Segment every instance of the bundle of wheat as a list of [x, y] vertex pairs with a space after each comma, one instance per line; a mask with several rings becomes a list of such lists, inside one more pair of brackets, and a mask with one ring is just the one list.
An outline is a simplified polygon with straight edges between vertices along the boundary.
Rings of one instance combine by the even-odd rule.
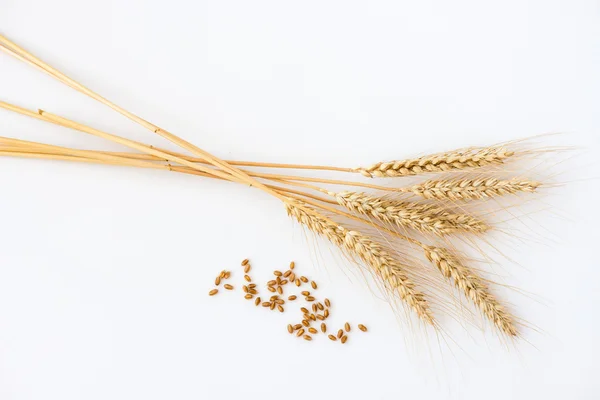
[[[480, 203], [503, 196], [526, 194], [538, 191], [543, 185], [536, 180], [515, 174], [505, 177], [500, 173], [507, 173], [506, 165], [536, 153], [515, 142], [485, 147], [467, 148], [411, 159], [377, 163], [369, 167], [346, 168], [342, 167], [236, 161], [225, 161], [118, 106], [48, 65], [6, 38], [0, 36], [0, 49], [33, 66], [74, 89], [98, 101], [194, 155], [190, 156], [127, 139], [42, 110], [33, 111], [1, 101], [0, 107], [36, 119], [93, 135], [130, 148], [133, 152], [116, 152], [76, 149], [4, 137], [0, 137], [0, 155], [157, 169], [241, 183], [258, 189], [282, 201], [288, 214], [304, 227], [332, 243], [358, 264], [368, 268], [388, 294], [400, 299], [425, 325], [439, 327], [432, 305], [434, 301], [427, 291], [432, 282], [429, 276], [432, 272], [418, 269], [411, 256], [404, 255], [395, 247], [405, 243], [414, 254], [418, 250], [441, 273], [440, 277], [449, 279], [498, 329], [509, 337], [519, 336], [518, 323], [493, 295], [488, 281], [464, 263], [466, 259], [452, 250], [447, 238], [471, 235], [480, 237], [495, 229], [493, 224], [479, 215], [469, 212], [465, 202]], [[326, 179], [315, 176], [273, 174], [255, 171], [254, 167], [308, 171], [332, 171], [374, 178], [419, 178], [423, 175], [436, 175], [431, 178], [405, 186], [393, 187], [359, 181]], [[330, 188], [337, 185], [358, 188], [354, 190], [335, 191]], [[388, 192], [385, 196], [376, 195], [378, 191]]]

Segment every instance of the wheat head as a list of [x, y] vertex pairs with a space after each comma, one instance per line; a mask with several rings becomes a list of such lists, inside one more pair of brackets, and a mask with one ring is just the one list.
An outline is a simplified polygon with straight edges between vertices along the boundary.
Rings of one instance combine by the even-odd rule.
[[489, 226], [482, 221], [470, 215], [452, 213], [441, 207], [430, 204], [422, 204], [411, 202], [402, 202], [371, 196], [363, 192], [344, 191], [336, 193], [328, 192], [342, 206], [353, 212], [365, 215], [386, 223], [412, 228], [423, 233], [443, 236], [462, 231], [476, 233], [482, 233], [488, 230]]
[[490, 146], [492, 147], [464, 149], [431, 155], [410, 159], [377, 163], [369, 167], [362, 167], [354, 168], [353, 171], [361, 174], [367, 177], [395, 177], [416, 175], [424, 173], [438, 173], [442, 172], [474, 169], [492, 165], [502, 164], [508, 158], [514, 155], [514, 152], [509, 150], [503, 146]]
[[507, 180], [501, 180], [491, 177], [484, 177], [475, 179], [457, 179], [431, 180], [411, 186], [407, 191], [426, 199], [447, 200], [457, 201], [478, 200], [501, 196], [509, 194], [515, 194], [519, 192], [526, 192], [533, 193], [541, 184], [540, 182], [523, 178], [514, 178]]
[[510, 336], [516, 336], [518, 332], [513, 321], [511, 316], [489, 291], [488, 287], [483, 280], [471, 269], [462, 264], [458, 258], [453, 255], [446, 249], [429, 246], [425, 246], [425, 252], [426, 256], [439, 270], [446, 278], [451, 279], [458, 288], [472, 301], [479, 307], [486, 317], [496, 325], [501, 331]]
[[320, 218], [316, 215], [310, 214], [290, 203], [286, 203], [287, 214], [302, 224], [339, 247], [353, 258], [359, 258], [374, 272], [382, 278], [386, 287], [398, 293], [401, 299], [408, 304], [413, 311], [418, 315], [420, 319], [431, 325], [435, 325], [433, 315], [424, 294], [417, 290], [416, 286], [407, 275], [404, 266], [390, 255], [381, 245], [357, 231], [347, 229], [324, 218]]

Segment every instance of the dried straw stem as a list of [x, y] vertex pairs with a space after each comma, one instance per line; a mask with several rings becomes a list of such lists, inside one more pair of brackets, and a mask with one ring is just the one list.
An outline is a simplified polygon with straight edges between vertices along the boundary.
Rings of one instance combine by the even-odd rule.
[[519, 192], [527, 192], [531, 193], [535, 192], [537, 188], [541, 186], [541, 182], [518, 177], [506, 180], [502, 180], [487, 176], [475, 179], [455, 179], [431, 180], [411, 186], [407, 191], [424, 198], [445, 201], [449, 200], [456, 201], [478, 200], [501, 196], [509, 194], [515, 194]]
[[372, 271], [381, 277], [388, 288], [398, 293], [401, 299], [407, 303], [417, 314], [420, 319], [431, 325], [435, 325], [433, 315], [424, 294], [418, 291], [405, 272], [405, 267], [395, 259], [379, 244], [359, 232], [347, 229], [326, 219], [308, 213], [292, 204], [286, 204], [287, 213], [312, 231], [325, 238], [348, 253], [353, 258], [357, 257], [370, 267]]
[[482, 221], [467, 214], [452, 213], [437, 205], [394, 201], [372, 196], [362, 192], [343, 191], [338, 193], [329, 192], [337, 201], [340, 205], [353, 212], [372, 217], [385, 223], [414, 229], [423, 233], [443, 236], [458, 232], [485, 233], [490, 227]]
[[490, 292], [483, 279], [481, 278], [471, 269], [462, 264], [458, 259], [447, 250], [442, 248], [427, 246], [425, 250], [426, 257], [433, 263], [446, 278], [451, 279], [458, 288], [471, 300], [478, 306], [488, 319], [494, 323], [502, 332], [512, 337], [516, 336], [518, 332], [511, 316]]
[[502, 164], [508, 158], [515, 154], [502, 146], [493, 146], [495, 147], [476, 148], [464, 149], [420, 157], [419, 158], [377, 163], [369, 167], [363, 167], [355, 168], [353, 172], [357, 172], [367, 177], [394, 177], [409, 176], [427, 173], [438, 173], [450, 171], [457, 171], [474, 169], [492, 165]]

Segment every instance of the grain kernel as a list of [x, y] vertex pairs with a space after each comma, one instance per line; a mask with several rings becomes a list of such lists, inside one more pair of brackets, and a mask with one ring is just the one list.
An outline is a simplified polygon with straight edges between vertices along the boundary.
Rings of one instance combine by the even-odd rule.
[[288, 324], [287, 327], [287, 329], [290, 334], [293, 333], [294, 330], [292, 325], [290, 324]]
[[293, 327], [294, 330], [298, 330], [303, 328], [301, 327], [304, 325], [300, 324], [295, 324]]
[[308, 281], [308, 280], [305, 276], [301, 276], [300, 279], [303, 283], [307, 283]]
[[277, 299], [273, 301], [276, 302], [274, 303], [281, 305], [285, 303], [286, 302], [282, 299]]
[[347, 321], [344, 325], [344, 328], [346, 332], [350, 332], [351, 328], [350, 324]]
[[247, 286], [252, 289], [256, 287], [256, 284], [252, 283]]
[[300, 293], [304, 296], [310, 296], [310, 292], [308, 291], [303, 291]]
[[358, 324], [358, 328], [362, 331], [365, 332], [369, 331], [368, 330], [366, 326], [362, 324]]
[[250, 276], [246, 274], [245, 276], [244, 274], [244, 278], [247, 282], [251, 282], [252, 280]]
[[224, 271], [224, 276], [222, 276], [226, 279], [229, 279], [230, 277], [230, 272], [228, 271]]
[[319, 303], [316, 304], [317, 308], [322, 311], [324, 310], [324, 308], [323, 304], [319, 302]]
[[302, 322], [302, 324], [306, 327], [310, 326], [310, 322], [308, 320], [304, 319]]
[[245, 293], [249, 293], [249, 290], [247, 286], [245, 285], [243, 286], [243, 290]]
[[345, 335], [341, 337], [341, 342], [342, 344], [346, 343], [346, 342], [348, 338], [349, 337]]
[[226, 272], [226, 270], [222, 270], [219, 276], [222, 278], [225, 278]]
[[308, 314], [309, 312], [309, 310], [307, 308], [303, 307], [300, 308], [300, 309], [304, 314]]
[[308, 330], [309, 332], [313, 334], [317, 334], [318, 332], [315, 328], [311, 327]]
[[344, 335], [344, 331], [341, 329], [339, 329], [337, 333], [337, 338], [339, 339]]
[[253, 297], [253, 295], [251, 294], [247, 294], [243, 297], [245, 297], [245, 299], [252, 299]]
[[271, 280], [267, 282], [267, 286], [273, 286], [277, 284], [277, 281], [275, 280]]
[[249, 293], [252, 294], [258, 294], [257, 290], [256, 290], [252, 288], [250, 290], [249, 288]]
[[312, 337], [308, 335], [304, 335], [303, 338], [308, 341], [311, 341], [312, 339]]
[[300, 337], [301, 336], [305, 333], [305, 330], [302, 328], [298, 330], [296, 334], [296, 336]]
[[289, 269], [292, 270], [295, 268], [295, 263], [293, 260], [290, 264]]
[[324, 334], [327, 331], [327, 327], [325, 323], [321, 323], [320, 328], [321, 326], [321, 330]]
[[295, 280], [295, 284], [297, 287], [301, 286], [301, 283], [299, 279], [297, 279]]
[[317, 285], [315, 281], [311, 281], [311, 287], [316, 290], [317, 289]]
[[294, 282], [296, 278], [295, 274], [292, 272], [289, 276], [288, 278], [290, 282]]
[[327, 309], [325, 309], [323, 314], [324, 318], [328, 318], [329, 316], [329, 310]]
[[282, 281], [281, 279], [280, 285], [282, 285], [282, 286], [287, 284], [288, 282], [288, 280], [287, 279], [283, 279]]
[[274, 295], [270, 297], [270, 300], [273, 301], [279, 298], [279, 297], [278, 295]]
[[336, 341], [337, 340], [336, 336], [330, 334], [329, 336], [328, 334], [328, 338], [333, 341]]
[[311, 320], [310, 315], [311, 314], [305, 313], [303, 316], [304, 319], [307, 320]]
[[282, 281], [280, 277], [278, 276], [276, 279], [276, 281], [277, 285], [281, 285], [281, 281]]
[[317, 314], [316, 317], [317, 319], [323, 321], [325, 318], [323, 315], [319, 314]]
[[264, 307], [269, 307], [271, 306], [271, 302], [263, 302], [262, 305]]
[[277, 308], [279, 312], [283, 313], [284, 312], [284, 308], [280, 305], [277, 305]]
[[233, 286], [229, 284], [225, 284], [224, 287], [225, 289], [229, 290], [233, 290], [234, 288]]
[[269, 290], [269, 291], [274, 293], [275, 291], [276, 293], [276, 289], [274, 287], [270, 286], [269, 285], [267, 289]]
[[249, 259], [244, 259], [241, 263], [242, 266], [246, 266], [249, 262]]
[[218, 289], [211, 289], [213, 290], [209, 291], [209, 296], [212, 296], [218, 293]]
[[283, 295], [283, 290], [281, 286], [278, 286], [277, 289], [277, 293], [280, 293], [278, 294]]
[[290, 301], [296, 300], [297, 296], [293, 295], [290, 295], [288, 298], [289, 302]]
[[331, 305], [330, 301], [327, 297], [324, 301], [325, 306], [329, 308]]
[[313, 303], [312, 306], [312, 310], [315, 314], [316, 313], [318, 309], [317, 305]]
[[286, 271], [283, 275], [283, 277], [287, 278], [293, 273], [291, 272], [293, 271], [290, 270]]
[[251, 266], [250, 265], [246, 265], [244, 268], [244, 273], [246, 274], [251, 270]]
[[274, 302], [270, 302], [270, 309], [273, 310], [275, 309], [276, 305]]
[[273, 272], [273, 276], [274, 275], [278, 277], [282, 276], [282, 272], [278, 270], [276, 270]]
[[311, 302], [315, 300], [316, 299], [312, 296], [306, 296], [305, 299], [306, 301]]
[[221, 281], [221, 276], [217, 276], [215, 279], [215, 285], [218, 286], [220, 285]]
[[261, 302], [261, 298], [259, 297], [258, 296], [255, 300], [255, 306], [258, 306]]

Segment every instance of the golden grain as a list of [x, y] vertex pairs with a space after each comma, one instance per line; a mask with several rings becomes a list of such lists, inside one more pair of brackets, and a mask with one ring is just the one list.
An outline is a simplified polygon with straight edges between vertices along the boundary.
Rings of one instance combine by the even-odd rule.
[[297, 296], [295, 295], [290, 295], [288, 298], [289, 301], [292, 301], [297, 299]]
[[255, 288], [256, 286], [256, 284], [252, 283], [247, 286], [250, 288]]
[[324, 318], [328, 318], [329, 316], [329, 310], [327, 309], [325, 309], [323, 314]]
[[229, 279], [230, 277], [230, 271], [225, 271], [224, 274], [224, 276], [222, 276], [226, 279]]
[[225, 289], [229, 290], [233, 290], [234, 288], [233, 286], [229, 284], [225, 284], [224, 287]]
[[244, 273], [246, 274], [251, 270], [251, 266], [250, 265], [246, 265], [244, 268]]
[[307, 327], [310, 326], [310, 321], [305, 319], [302, 322], [303, 325]]
[[303, 283], [307, 283], [308, 281], [308, 280], [305, 276], [301, 276], [300, 279]]
[[261, 298], [259, 297], [258, 296], [255, 300], [255, 306], [258, 306], [261, 302]]
[[256, 294], [258, 293], [257, 290], [253, 289], [249, 289], [249, 293], [252, 294]]
[[347, 321], [344, 325], [344, 328], [346, 332], [350, 332], [351, 328], [350, 324]]
[[337, 333], [337, 338], [339, 339], [344, 335], [344, 331], [341, 329], [339, 329]]
[[270, 309], [273, 310], [275, 309], [276, 305], [274, 302], [270, 302]]
[[294, 330], [292, 325], [290, 324], [288, 324], [287, 327], [287, 329], [290, 334], [293, 333]]
[[282, 299], [278, 299], [280, 298], [276, 299], [273, 301], [277, 304], [282, 305], [286, 302]]
[[306, 331], [302, 328], [301, 328], [297, 331], [296, 336], [301, 337], [305, 332]]
[[317, 319], [322, 321], [326, 319], [325, 318], [323, 315], [319, 314], [317, 314], [316, 317]]
[[245, 299], [252, 299], [253, 297], [253, 295], [251, 294], [247, 294], [243, 297], [245, 297]]
[[250, 276], [246, 274], [245, 276], [244, 274], [244, 278], [247, 282], [251, 282], [251, 278]]
[[292, 272], [289, 276], [288, 278], [290, 282], [294, 282], [296, 279], [296, 277], [294, 273]]
[[304, 314], [308, 314], [309, 312], [309, 310], [307, 308], [303, 307], [300, 308], [300, 309]]
[[268, 291], [275, 293], [276, 291], [276, 289], [274, 287], [270, 286], [267, 287]]
[[311, 327], [307, 330], [312, 334], [317, 334], [318, 332], [315, 328]]
[[304, 296], [309, 296], [310, 294], [310, 292], [308, 291], [303, 291], [300, 293]]
[[328, 338], [333, 341], [336, 341], [337, 340], [336, 336], [330, 334], [329, 336], [328, 334]]
[[312, 304], [312, 311], [316, 313], [318, 309], [317, 305], [316, 304]]
[[324, 310], [324, 308], [323, 304], [319, 302], [319, 303], [316, 304], [317, 308], [322, 311]]
[[295, 324], [293, 327], [294, 330], [302, 329], [302, 324]]
[[325, 323], [321, 323], [320, 328], [321, 326], [321, 330], [324, 334], [327, 331], [327, 327]]
[[271, 306], [271, 302], [263, 302], [262, 305], [264, 307], [269, 307]]
[[305, 299], [306, 301], [311, 302], [315, 300], [316, 299], [312, 296], [306, 296]]
[[218, 286], [220, 285], [221, 281], [221, 277], [219, 276], [218, 275], [215, 279], [215, 285]]
[[284, 308], [280, 305], [277, 305], [277, 308], [279, 312], [283, 313], [284, 312]]
[[277, 292], [278, 294], [283, 295], [283, 290], [281, 286], [278, 286], [277, 288]]
[[277, 281], [275, 280], [271, 280], [267, 282], [267, 286], [273, 286], [277, 284]]
[[245, 259], [241, 262], [241, 266], [245, 266], [249, 263], [249, 259]]
[[245, 284], [243, 287], [243, 291], [246, 293], [249, 293], [249, 289]]
[[317, 285], [315, 281], [311, 281], [311, 287], [316, 290], [317, 289]]
[[289, 269], [292, 270], [295, 268], [295, 262], [294, 261], [290, 262], [290, 264]]
[[282, 286], [287, 284], [288, 282], [288, 280], [286, 279], [282, 279], [280, 283], [281, 286], [282, 284]]
[[341, 337], [341, 342], [342, 344], [346, 343], [346, 342], [348, 338], [349, 337], [345, 335]]
[[301, 283], [299, 279], [296, 279], [295, 282], [296, 286], [299, 287], [301, 286]]
[[329, 308], [331, 305], [330, 300], [327, 298], [325, 298], [324, 302], [325, 306]]
[[366, 326], [362, 324], [358, 324], [358, 328], [362, 331], [365, 332], [369, 331], [368, 330]]
[[274, 275], [278, 277], [282, 276], [282, 272], [278, 270], [276, 270], [273, 272], [273, 276]]
[[309, 341], [313, 340], [312, 339], [312, 337], [308, 335], [305, 335], [303, 336], [304, 340]]
[[291, 270], [287, 270], [283, 275], [284, 278], [288, 278], [292, 273], [292, 271]]
[[218, 293], [218, 289], [211, 289], [213, 290], [209, 291], [209, 296], [212, 296]]

